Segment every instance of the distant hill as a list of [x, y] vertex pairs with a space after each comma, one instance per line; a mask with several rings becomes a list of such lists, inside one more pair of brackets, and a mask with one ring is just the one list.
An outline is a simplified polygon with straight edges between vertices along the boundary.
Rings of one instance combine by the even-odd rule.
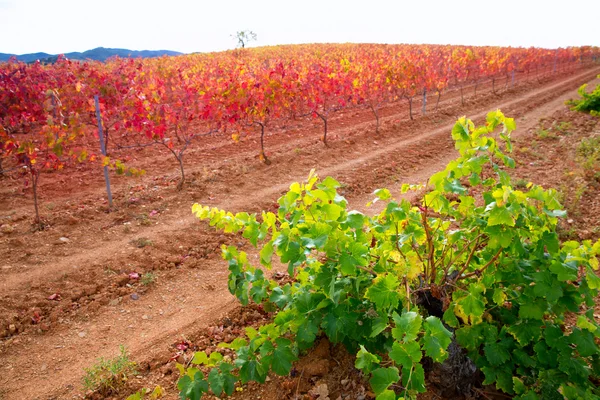
[[[140, 57], [145, 58], [159, 57], [164, 55], [173, 56], [184, 54], [175, 51], [165, 50], [142, 50], [142, 51], [123, 49], [118, 49], [98, 47], [84, 52], [79, 52], [63, 53], [67, 58], [73, 60], [89, 60], [104, 61], [111, 57], [117, 56], [123, 58], [136, 58]], [[40, 52], [35, 53], [19, 55], [0, 53], [0, 62], [8, 61], [11, 57], [16, 56], [19, 61], [29, 63], [38, 61], [51, 63], [57, 61], [58, 55], [53, 55], [46, 53]]]

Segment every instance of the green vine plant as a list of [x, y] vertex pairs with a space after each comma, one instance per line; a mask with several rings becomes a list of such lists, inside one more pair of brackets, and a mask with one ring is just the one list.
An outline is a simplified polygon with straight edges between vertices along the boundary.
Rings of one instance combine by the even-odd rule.
[[[587, 84], [584, 84], [578, 89], [579, 99], [572, 99], [566, 102], [566, 104], [572, 106], [571, 109], [576, 111], [585, 112], [589, 113], [594, 116], [600, 117], [600, 84], [590, 93], [587, 92]], [[598, 77], [600, 78], [600, 74]]]
[[[516, 164], [507, 154], [511, 151], [510, 135], [516, 123], [498, 110], [488, 113], [485, 126], [479, 126], [462, 116], [451, 131], [460, 156], [430, 178], [426, 186], [404, 185], [401, 192], [416, 191], [423, 196], [414, 205], [406, 199], [396, 200], [387, 188], [375, 191], [375, 201], [387, 202], [384, 211], [372, 217], [347, 209], [347, 201], [337, 193], [340, 183], [330, 177], [320, 180], [313, 170], [305, 183], [292, 183], [289, 191], [278, 200], [278, 212], [257, 214], [232, 213], [195, 204], [192, 212], [215, 228], [230, 233], [240, 232], [260, 253], [260, 266], [252, 266], [246, 253], [233, 246], [223, 246], [223, 257], [229, 264], [229, 289], [244, 306], [252, 301], [276, 312], [273, 321], [257, 329], [246, 328], [246, 337], [219, 345], [236, 351], [232, 360], [219, 352], [195, 354], [189, 368], [178, 366], [182, 375], [178, 382], [181, 398], [196, 400], [209, 391], [217, 396], [233, 394], [236, 384], [252, 381], [264, 382], [269, 372], [284, 376], [289, 374], [300, 353], [308, 349], [324, 334], [331, 343], [342, 343], [356, 355], [355, 366], [365, 374], [378, 400], [412, 399], [426, 391], [425, 370], [431, 365], [444, 365], [456, 349], [483, 373], [483, 385], [495, 384], [497, 389], [518, 399], [599, 399], [600, 353], [597, 342], [600, 335], [593, 308], [600, 284], [597, 274], [600, 242], [559, 242], [556, 231], [557, 219], [565, 215], [555, 190], [529, 184], [522, 191], [514, 188], [507, 170]], [[270, 269], [275, 255], [285, 265], [294, 282], [282, 284], [267, 278], [263, 269]]]

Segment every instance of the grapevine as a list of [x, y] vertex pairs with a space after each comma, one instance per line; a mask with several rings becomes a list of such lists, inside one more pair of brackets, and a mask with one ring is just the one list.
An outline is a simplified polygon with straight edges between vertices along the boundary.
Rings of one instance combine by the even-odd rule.
[[[413, 205], [406, 199], [396, 200], [388, 189], [377, 189], [375, 201], [387, 202], [384, 211], [372, 217], [347, 209], [347, 202], [337, 191], [341, 184], [329, 176], [321, 181], [313, 171], [305, 182], [292, 184], [289, 191], [279, 199], [277, 213], [265, 212], [259, 215], [242, 212], [236, 214], [195, 204], [193, 214], [223, 232], [238, 232], [259, 250], [261, 267], [252, 265], [247, 254], [234, 246], [223, 246], [223, 258], [229, 263], [229, 289], [243, 305], [254, 302], [276, 311], [273, 322], [256, 329], [246, 328], [246, 337], [219, 345], [236, 351], [235, 360], [225, 359], [220, 352], [196, 353], [189, 368], [180, 367], [181, 377], [178, 383], [182, 399], [197, 400], [210, 391], [216, 395], [233, 393], [236, 384], [251, 381], [264, 382], [269, 371], [286, 376], [301, 352], [311, 347], [322, 334], [333, 343], [342, 343], [356, 354], [356, 367], [366, 375], [378, 400], [412, 398], [426, 390], [424, 359], [443, 364], [450, 355], [452, 342], [459, 346], [485, 375], [484, 385], [494, 384], [498, 390], [521, 399], [600, 399], [597, 383], [600, 376], [600, 351], [596, 342], [600, 332], [592, 314], [600, 283], [597, 273], [600, 242], [559, 242], [556, 231], [557, 219], [565, 215], [555, 191], [530, 184], [525, 192], [514, 188], [507, 170], [513, 166], [510, 136], [516, 122], [497, 111], [489, 113], [485, 125], [479, 127], [462, 116], [451, 131], [459, 157], [431, 177], [426, 186], [404, 185], [401, 192], [418, 191], [422, 199]], [[294, 282], [282, 284], [268, 278], [264, 271], [271, 268], [274, 256], [287, 265]]]
[[[73, 161], [98, 160], [117, 171], [136, 175], [144, 172], [128, 166], [116, 158], [132, 149], [158, 145], [168, 150], [177, 161], [181, 176], [177, 186], [180, 190], [185, 182], [184, 157], [202, 137], [233, 131], [232, 138], [236, 141], [251, 125], [260, 135], [259, 159], [268, 163], [265, 141], [267, 131], [291, 118], [311, 116], [323, 122], [322, 141], [327, 145], [330, 120], [336, 113], [361, 107], [367, 108], [373, 113], [376, 133], [380, 130], [381, 109], [407, 99], [410, 119], [414, 118], [413, 103], [422, 97], [422, 115], [427, 113], [427, 94], [436, 93], [438, 103], [443, 91], [458, 88], [464, 104], [463, 88], [474, 84], [476, 94], [478, 86], [485, 80], [491, 81], [493, 93], [498, 91], [497, 80], [505, 76], [505, 89], [514, 72], [528, 76], [534, 71], [539, 82], [551, 73], [571, 71], [597, 62], [598, 48], [589, 46], [558, 49], [422, 45], [347, 45], [305, 45], [247, 49], [239, 51], [137, 60], [115, 58], [104, 63], [94, 62], [77, 63], [60, 57], [54, 65], [37, 64], [27, 65], [14, 60], [0, 65], [0, 175], [10, 171], [22, 171], [27, 184], [32, 183], [36, 206], [38, 178], [44, 170], [72, 167]], [[96, 158], [98, 128], [94, 110], [94, 96], [98, 96], [105, 142], [109, 150], [106, 157]], [[35, 221], [41, 225], [38, 211]]]

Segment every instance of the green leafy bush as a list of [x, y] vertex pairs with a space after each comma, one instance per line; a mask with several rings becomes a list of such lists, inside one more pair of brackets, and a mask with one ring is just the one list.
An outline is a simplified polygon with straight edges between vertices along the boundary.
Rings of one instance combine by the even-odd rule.
[[577, 111], [586, 112], [596, 116], [600, 116], [600, 85], [597, 85], [595, 89], [591, 93], [587, 93], [586, 89], [588, 84], [584, 84], [579, 88], [578, 93], [582, 97], [579, 99], [571, 100], [567, 103], [572, 106], [572, 109]]
[[[182, 375], [178, 383], [182, 399], [198, 399], [209, 390], [218, 396], [233, 393], [236, 382], [265, 381], [269, 371], [287, 376], [300, 352], [311, 347], [319, 335], [326, 335], [332, 343], [342, 343], [357, 355], [355, 366], [365, 373], [378, 400], [412, 398], [425, 391], [425, 364], [447, 362], [453, 347], [464, 350], [485, 376], [484, 382], [520, 399], [599, 399], [600, 354], [597, 344], [600, 331], [593, 315], [594, 298], [600, 287], [600, 279], [596, 274], [600, 242], [559, 242], [556, 232], [557, 218], [564, 216], [557, 192], [529, 184], [525, 191], [515, 189], [505, 168], [514, 166], [514, 161], [505, 153], [511, 151], [510, 134], [516, 124], [497, 110], [488, 114], [486, 126], [477, 127], [463, 116], [451, 131], [459, 157], [431, 177], [419, 205], [395, 199], [387, 188], [375, 191], [376, 200], [386, 202], [385, 210], [372, 217], [347, 209], [347, 201], [335, 190], [341, 185], [331, 176], [321, 180], [312, 172], [305, 183], [292, 183], [290, 191], [279, 199], [278, 213], [264, 212], [259, 216], [194, 205], [194, 214], [224, 232], [239, 232], [260, 250], [260, 267], [251, 265], [246, 253], [233, 246], [223, 247], [223, 256], [229, 265], [229, 290], [244, 304], [257, 302], [277, 311], [274, 321], [257, 329], [246, 328], [246, 337], [221, 345], [237, 352], [233, 362], [218, 353], [196, 353], [190, 368], [179, 367]], [[286, 265], [295, 282], [283, 284], [267, 278], [262, 268], [270, 268], [275, 255]], [[503, 147], [491, 134], [499, 127]], [[418, 186], [403, 185], [402, 192], [422, 189]]]

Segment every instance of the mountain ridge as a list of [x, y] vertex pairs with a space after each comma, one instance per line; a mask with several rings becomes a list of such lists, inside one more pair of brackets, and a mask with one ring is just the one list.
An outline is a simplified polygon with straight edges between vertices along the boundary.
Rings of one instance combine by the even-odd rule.
[[[123, 58], [148, 58], [164, 56], [164, 55], [171, 56], [181, 55], [185, 53], [168, 50], [134, 50], [115, 48], [109, 48], [100, 47], [81, 52], [76, 52], [62, 53], [67, 59], [85, 61], [85, 60], [104, 61], [111, 57], [117, 56]], [[42, 62], [55, 62], [59, 55], [56, 55], [43, 52], [32, 53], [19, 55], [4, 53], [0, 53], [0, 62], [6, 62], [12, 57], [16, 57], [18, 61], [29, 63], [34, 62], [38, 60]]]

